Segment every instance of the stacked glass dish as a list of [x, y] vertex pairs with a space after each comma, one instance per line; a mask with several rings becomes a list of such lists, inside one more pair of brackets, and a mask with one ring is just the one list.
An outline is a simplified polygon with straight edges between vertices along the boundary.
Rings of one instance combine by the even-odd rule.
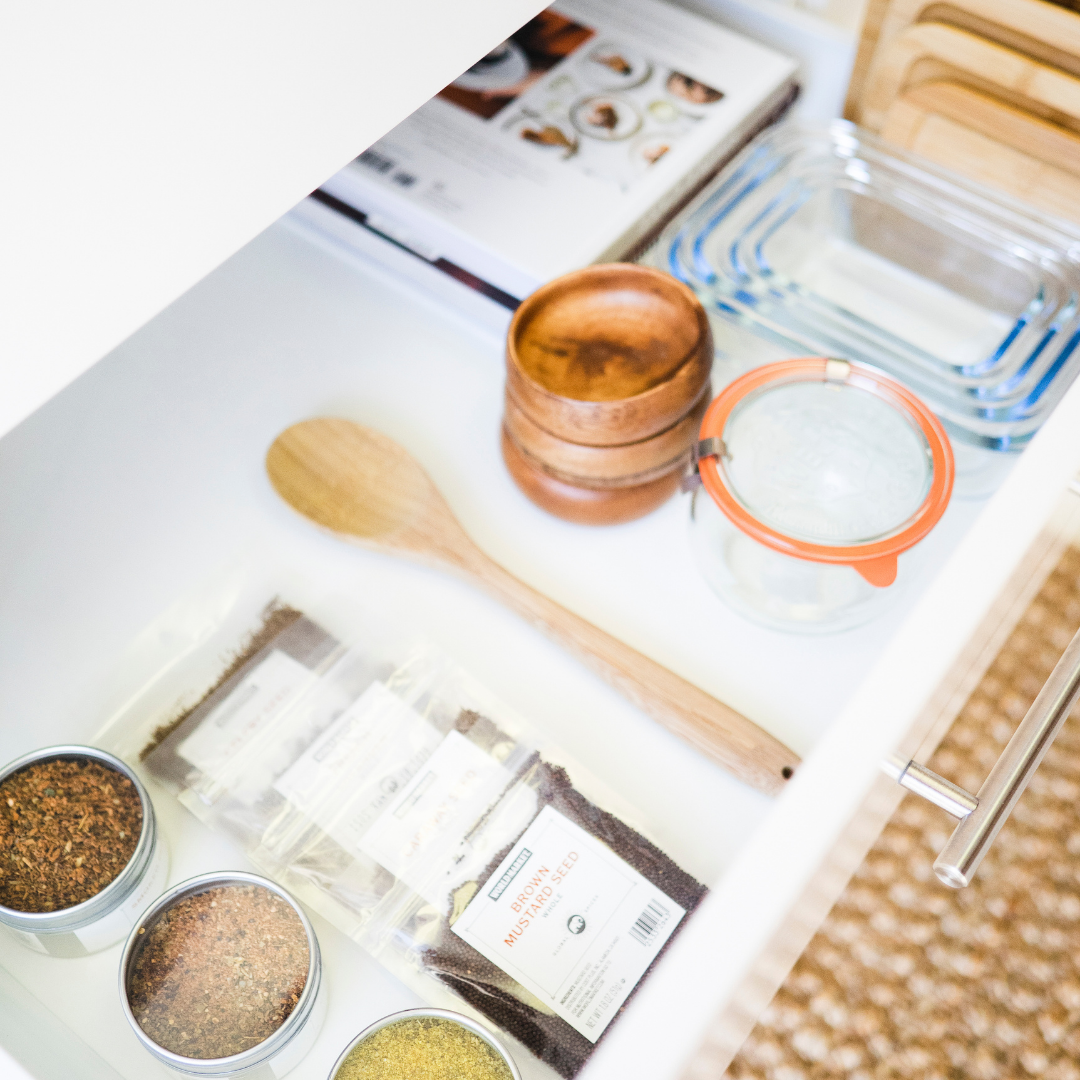
[[692, 287], [709, 309], [782, 347], [788, 355], [835, 357], [868, 364], [897, 378], [927, 402], [956, 441], [1001, 451], [1018, 449], [1033, 435], [1076, 376], [1080, 362], [1080, 228], [1048, 216], [899, 149], [846, 122], [838, 120], [825, 128], [782, 124], [754, 140], [663, 235], [651, 258]]

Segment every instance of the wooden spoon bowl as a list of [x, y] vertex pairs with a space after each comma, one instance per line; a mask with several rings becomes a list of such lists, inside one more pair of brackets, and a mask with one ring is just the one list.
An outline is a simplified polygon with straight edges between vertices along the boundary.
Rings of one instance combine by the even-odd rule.
[[506, 353], [507, 389], [522, 410], [548, 433], [574, 443], [596, 446], [624, 445], [649, 438], [677, 424], [700, 395], [710, 375], [713, 357], [712, 333], [704, 309], [688, 287], [658, 270], [632, 264], [593, 265], [567, 274], [539, 288], [519, 306], [509, 328]]

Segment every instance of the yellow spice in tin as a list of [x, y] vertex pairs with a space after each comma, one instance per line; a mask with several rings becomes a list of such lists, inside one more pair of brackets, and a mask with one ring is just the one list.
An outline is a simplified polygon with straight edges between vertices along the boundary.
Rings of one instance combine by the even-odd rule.
[[333, 1080], [464, 1080], [512, 1080], [512, 1074], [501, 1056], [484, 1040], [459, 1024], [442, 1018], [422, 1017], [404, 1019], [381, 1029], [355, 1047], [335, 1074]]

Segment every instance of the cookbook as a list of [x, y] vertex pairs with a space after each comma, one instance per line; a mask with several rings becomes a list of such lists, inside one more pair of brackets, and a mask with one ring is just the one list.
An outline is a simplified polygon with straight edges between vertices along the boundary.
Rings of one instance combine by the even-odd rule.
[[295, 212], [309, 223], [430, 282], [441, 275], [473, 290], [507, 312], [541, 283], [578, 266], [628, 257], [725, 160], [794, 96], [794, 60], [662, 0], [560, 0], [532, 20], [324, 184]]

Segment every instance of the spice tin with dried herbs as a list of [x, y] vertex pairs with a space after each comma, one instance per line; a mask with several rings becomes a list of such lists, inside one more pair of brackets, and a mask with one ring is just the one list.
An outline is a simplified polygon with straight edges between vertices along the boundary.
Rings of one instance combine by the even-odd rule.
[[0, 924], [32, 950], [59, 957], [83, 957], [121, 941], [136, 924], [143, 910], [164, 887], [168, 870], [168, 849], [159, 831], [150, 797], [134, 772], [117, 757], [91, 746], [65, 745], [39, 749], [6, 765], [0, 775]]
[[[385, 1080], [406, 1074], [417, 1080], [427, 1077], [444, 1077], [449, 1071], [464, 1080], [486, 1080], [493, 1076], [515, 1080], [522, 1080], [519, 1069], [506, 1049], [497, 1038], [481, 1024], [458, 1012], [434, 1008], [419, 1008], [393, 1013], [373, 1023], [352, 1040], [336, 1061], [329, 1075], [329, 1080], [353, 1080], [371, 1077], [384, 1080], [377, 1070], [386, 1065]], [[475, 1049], [465, 1048], [467, 1056], [479, 1050], [481, 1055], [475, 1068], [459, 1055], [456, 1061], [438, 1060], [439, 1049], [435, 1043], [430, 1048], [434, 1055], [429, 1061], [420, 1040], [406, 1037], [412, 1045], [400, 1054], [392, 1043], [378, 1049], [382, 1051], [373, 1062], [356, 1060], [354, 1054], [378, 1034], [397, 1025], [406, 1028], [412, 1023], [430, 1021], [443, 1025], [453, 1025], [476, 1037]]]
[[244, 1077], [250, 1080], [277, 1080], [292, 1070], [312, 1048], [325, 1017], [326, 1003], [321, 984], [321, 955], [315, 932], [299, 904], [284, 889], [264, 877], [240, 872], [206, 874], [183, 882], [154, 901], [127, 940], [120, 966], [120, 997], [126, 1017], [143, 1046], [161, 1063], [181, 1076], [211, 1078]]

